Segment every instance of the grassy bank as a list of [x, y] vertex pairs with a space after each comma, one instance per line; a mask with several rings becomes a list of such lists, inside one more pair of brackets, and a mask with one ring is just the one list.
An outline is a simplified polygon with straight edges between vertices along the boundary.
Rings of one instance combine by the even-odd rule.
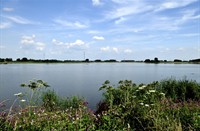
[[48, 84], [43, 81], [39, 80], [30, 81], [29, 83], [20, 85], [23, 87], [29, 88], [30, 92], [26, 94], [20, 93], [15, 94], [16, 99], [13, 103], [19, 102], [17, 107], [11, 106], [8, 111], [3, 105], [6, 105], [6, 101], [0, 101], [0, 130], [71, 130], [122, 130], [165, 130], [170, 131], [179, 130], [177, 131], [186, 130], [200, 130], [200, 84], [194, 81], [185, 79], [181, 80], [171, 79], [166, 79], [161, 81], [152, 83], [145, 85], [143, 84], [137, 85], [128, 80], [120, 81], [116, 87], [112, 86], [108, 80], [100, 88], [103, 92], [103, 99], [99, 102], [95, 111], [92, 110], [87, 107], [87, 102], [84, 98], [76, 97], [60, 97], [52, 90], [48, 90]]

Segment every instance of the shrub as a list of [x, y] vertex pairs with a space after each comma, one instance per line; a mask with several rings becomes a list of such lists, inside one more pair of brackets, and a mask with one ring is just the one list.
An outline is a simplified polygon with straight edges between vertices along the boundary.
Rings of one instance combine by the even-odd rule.
[[[111, 126], [115, 129], [118, 127], [118, 130], [128, 129], [139, 130], [195, 130], [199, 129], [199, 124], [196, 123], [199, 122], [199, 116], [196, 114], [200, 114], [199, 93], [199, 84], [193, 81], [183, 80], [178, 81], [173, 79], [168, 80], [164, 80], [160, 82], [154, 82], [147, 85], [141, 84], [137, 85], [128, 80], [120, 81], [117, 87], [111, 86], [109, 80], [105, 82], [99, 90], [104, 90], [103, 97], [104, 95], [104, 100], [103, 104], [107, 106], [106, 110], [102, 110], [101, 104], [97, 110], [99, 113], [99, 126], [105, 130], [109, 129], [111, 123], [117, 126]], [[193, 93], [193, 96], [186, 95], [189, 91]]]
[[[92, 130], [129, 130], [127, 131], [138, 130], [140, 131], [145, 130], [165, 130], [169, 131], [180, 130], [200, 130], [200, 109], [199, 88], [199, 84], [193, 81], [169, 79], [170, 80], [164, 80], [160, 82], [155, 82], [145, 85], [143, 84], [137, 85], [128, 80], [120, 81], [116, 87], [112, 86], [109, 81], [106, 81], [99, 90], [104, 90], [103, 95], [103, 100], [99, 103], [95, 113], [91, 110], [87, 108], [87, 102], [82, 98], [76, 96], [68, 97], [60, 97], [53, 90], [49, 90], [43, 93], [41, 97], [43, 102], [42, 106], [30, 106], [29, 102], [22, 104], [28, 104], [23, 106], [18, 106], [21, 108], [10, 113], [12, 106], [7, 113], [3, 108], [5, 101], [0, 102], [0, 130]], [[33, 91], [30, 98], [35, 98], [35, 93], [41, 90], [37, 87], [45, 87], [40, 81], [31, 81], [30, 84], [24, 84], [24, 86], [29, 87]], [[17, 93], [15, 101], [20, 100], [24, 97], [22, 93]], [[186, 93], [190, 92], [194, 95], [192, 96]]]

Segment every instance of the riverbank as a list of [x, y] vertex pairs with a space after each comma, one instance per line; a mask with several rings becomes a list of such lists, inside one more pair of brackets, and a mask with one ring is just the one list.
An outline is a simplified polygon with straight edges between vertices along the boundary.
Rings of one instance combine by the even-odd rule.
[[195, 64], [200, 64], [200, 59], [185, 60], [175, 59], [173, 61], [163, 60], [159, 60], [156, 56], [152, 61], [151, 59], [139, 60], [123, 60], [119, 61], [114, 59], [104, 60], [99, 59], [93, 60], [86, 59], [84, 60], [65, 60], [49, 59], [29, 59], [25, 57], [21, 59], [19, 58], [15, 60], [14, 60], [11, 58], [0, 58], [0, 64], [4, 64], [21, 63], [52, 63], [148, 63], [157, 64], [162, 63], [171, 64], [169, 63], [178, 64], [190, 64], [188, 63]]
[[12, 61], [14, 62], [0, 62], [0, 64], [72, 64], [87, 63], [96, 63], [94, 64], [99, 63], [138, 63], [153, 64], [200, 64], [200, 62], [187, 62], [189, 61], [185, 62], [172, 62], [174, 61], [162, 62], [157, 63], [151, 62], [145, 62], [141, 61], [129, 62], [131, 61], [123, 62], [119, 61], [113, 62], [104, 61], [98, 62], [92, 61], [88, 62], [82, 61], [77, 61], [61, 62], [36, 62], [32, 61], [24, 62], [18, 62]]
[[[148, 84], [141, 84], [137, 85], [128, 80], [120, 81], [116, 87], [113, 87], [108, 80], [100, 88], [103, 92], [103, 98], [99, 103], [96, 110], [92, 110], [87, 107], [87, 102], [84, 98], [76, 97], [59, 97], [53, 90], [48, 90], [48, 84], [40, 80], [33, 81], [20, 85], [30, 89], [30, 96], [25, 96], [28, 94], [20, 93], [15, 94], [16, 100], [19, 104], [17, 107], [10, 107], [9, 110], [5, 111], [3, 105], [6, 105], [6, 101], [0, 102], [0, 124], [0, 130], [200, 130], [200, 83], [190, 80], [184, 79], [180, 80], [170, 79], [166, 79], [161, 81]], [[41, 98], [42, 101], [40, 106], [36, 106], [37, 98]], [[44, 93], [41, 93], [43, 89]]]

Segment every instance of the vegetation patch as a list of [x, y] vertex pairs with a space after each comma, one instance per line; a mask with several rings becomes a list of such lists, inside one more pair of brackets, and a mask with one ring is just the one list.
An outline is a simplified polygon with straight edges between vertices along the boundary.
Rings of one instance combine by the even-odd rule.
[[[0, 102], [0, 130], [75, 130], [151, 130], [165, 130], [169, 131], [180, 130], [200, 130], [200, 84], [195, 81], [185, 79], [177, 80], [172, 78], [170, 79], [166, 79], [159, 82], [154, 82], [146, 85], [142, 84], [138, 85], [129, 80], [119, 81], [117, 86], [112, 86], [108, 80], [100, 88], [103, 92], [103, 96], [97, 107], [96, 111], [93, 111], [87, 107], [87, 102], [82, 98], [76, 96], [70, 97], [60, 97], [52, 90], [45, 90], [48, 86], [46, 82], [39, 80], [30, 81], [28, 84], [22, 84], [23, 87], [27, 87], [30, 89], [30, 93], [19, 93], [15, 94], [16, 100], [12, 103], [19, 102], [18, 108], [14, 109], [12, 105], [7, 112], [5, 109], [6, 100]], [[35, 98], [41, 99], [39, 101]]]

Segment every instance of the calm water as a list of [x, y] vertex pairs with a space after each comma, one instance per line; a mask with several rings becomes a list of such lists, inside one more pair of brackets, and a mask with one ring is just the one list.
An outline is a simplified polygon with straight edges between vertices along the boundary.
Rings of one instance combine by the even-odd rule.
[[82, 96], [89, 102], [89, 106], [94, 109], [97, 103], [101, 97], [101, 92], [97, 90], [103, 84], [105, 80], [110, 80], [112, 84], [117, 84], [119, 80], [124, 80], [126, 79], [131, 80], [137, 84], [142, 83], [148, 83], [166, 78], [174, 77], [178, 79], [181, 79], [185, 77], [188, 79], [197, 80], [195, 81], [200, 82], [200, 64], [154, 64], [132, 63], [82, 63], [80, 64], [14, 64], [0, 65], [0, 101], [7, 99], [14, 99], [13, 94], [23, 91], [23, 88], [19, 86], [22, 83], [27, 82], [34, 79], [41, 79], [45, 81], [60, 95], [64, 96], [68, 96], [77, 95]]

